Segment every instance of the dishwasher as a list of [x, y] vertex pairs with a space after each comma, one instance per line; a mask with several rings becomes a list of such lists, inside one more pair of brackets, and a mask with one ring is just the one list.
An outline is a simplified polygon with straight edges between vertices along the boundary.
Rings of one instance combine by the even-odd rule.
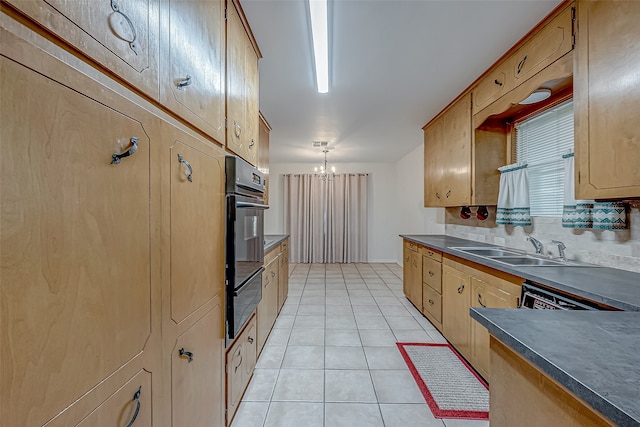
[[538, 309], [561, 310], [610, 310], [617, 311], [618, 309], [566, 294], [564, 294], [556, 290], [552, 290], [535, 283], [529, 281], [525, 281], [522, 286], [521, 302], [519, 308], [524, 309]]

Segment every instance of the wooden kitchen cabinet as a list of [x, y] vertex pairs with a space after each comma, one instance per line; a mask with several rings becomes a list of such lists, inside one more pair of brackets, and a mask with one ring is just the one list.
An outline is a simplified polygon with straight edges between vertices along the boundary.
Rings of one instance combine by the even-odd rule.
[[265, 269], [262, 274], [262, 297], [260, 302], [257, 307], [257, 314], [256, 318], [257, 328], [257, 352], [260, 353], [275, 322], [278, 312], [279, 270], [280, 272], [280, 255], [278, 250], [279, 246], [265, 255]]
[[[481, 278], [475, 277], [471, 277], [471, 307], [508, 308], [518, 308], [520, 299], [521, 289], [520, 285], [497, 277], [488, 275], [478, 271], [475, 276], [481, 276]], [[471, 360], [474, 367], [483, 377], [488, 383], [490, 380], [490, 361], [489, 334], [486, 328], [481, 325], [475, 320], [470, 320], [471, 345], [472, 351]]]
[[264, 116], [260, 113], [258, 148], [257, 167], [264, 175], [265, 183], [264, 204], [269, 205], [269, 187], [270, 183], [269, 176], [269, 141], [271, 128]]
[[255, 166], [258, 154], [259, 126], [258, 60], [261, 55], [252, 37], [240, 5], [234, 1], [229, 1], [227, 8], [227, 133], [226, 145], [228, 149], [248, 162]]
[[414, 242], [404, 240], [403, 288], [405, 296], [422, 312], [422, 256], [418, 251], [418, 245]]
[[479, 81], [473, 90], [473, 113], [474, 115], [507, 93], [513, 87], [511, 72], [510, 74], [511, 64], [507, 61], [500, 64], [496, 69], [492, 71]]
[[633, 1], [612, 2], [583, 0], [577, 2], [577, 46], [574, 57], [575, 163], [575, 190], [577, 199], [598, 199], [640, 197], [640, 129], [637, 123], [637, 108], [640, 103], [640, 88], [637, 83], [637, 71], [640, 67], [640, 52], [637, 41], [640, 37], [640, 28], [637, 24], [640, 14], [640, 3]]
[[226, 395], [227, 413], [226, 425], [230, 425], [241, 401], [242, 397], [251, 378], [255, 367], [257, 357], [256, 350], [256, 319], [254, 315], [247, 323], [244, 329], [236, 338], [233, 344], [227, 352], [226, 359], [227, 372], [226, 370], [227, 391]]
[[158, 100], [159, 68], [159, 2], [155, 0], [142, 1], [116, 0], [97, 2], [89, 1], [41, 0], [6, 0], [8, 4], [44, 28], [62, 39], [87, 56], [153, 99]]
[[471, 355], [470, 338], [470, 318], [469, 314], [470, 302], [469, 296], [471, 292], [470, 285], [471, 279], [468, 273], [459, 270], [456, 263], [446, 258], [443, 264], [442, 283], [442, 295], [443, 307], [442, 320], [443, 334], [447, 339], [465, 358], [469, 359]]
[[442, 253], [428, 248], [421, 248], [422, 258], [422, 312], [438, 330], [442, 331]]
[[458, 206], [471, 204], [471, 148], [472, 144], [471, 119], [471, 94], [468, 93], [454, 103], [432, 123], [428, 124], [424, 129], [425, 137], [425, 206]]
[[[7, 18], [3, 18], [0, 33], [0, 84], [3, 92], [0, 98], [0, 184], [2, 203], [0, 250], [1, 269], [0, 292], [2, 367], [0, 371], [0, 424], [8, 426], [44, 425], [75, 425], [91, 413], [96, 426], [129, 415], [134, 393], [141, 386], [141, 425], [150, 425], [151, 402], [158, 390], [150, 385], [160, 377], [160, 294], [149, 259], [157, 259], [159, 240], [153, 230], [158, 218], [152, 208], [158, 201], [152, 189], [156, 176], [151, 164], [155, 144], [159, 144], [158, 118], [29, 44], [8, 29]], [[116, 164], [113, 154], [136, 151]]]
[[169, 0], [161, 3], [162, 48], [161, 57], [160, 102], [185, 120], [201, 130], [223, 146], [225, 141], [225, 0], [211, 0], [189, 1]]

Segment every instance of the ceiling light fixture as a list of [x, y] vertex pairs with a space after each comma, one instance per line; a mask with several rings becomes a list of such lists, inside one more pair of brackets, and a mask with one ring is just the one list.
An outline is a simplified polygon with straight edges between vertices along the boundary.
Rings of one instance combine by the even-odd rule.
[[317, 174], [319, 170], [319, 174], [320, 179], [324, 181], [331, 180], [336, 170], [334, 166], [331, 167], [331, 173], [329, 173], [329, 169], [327, 165], [327, 154], [329, 150], [325, 148], [322, 152], [324, 153], [324, 163], [319, 168], [315, 166], [314, 170]]
[[551, 95], [551, 89], [537, 89], [526, 98], [518, 103], [524, 105], [533, 104], [548, 99]]
[[328, 59], [328, 11], [327, 0], [309, 0], [309, 8], [311, 24], [317, 85], [317, 89], [319, 93], [327, 93], [329, 84]]

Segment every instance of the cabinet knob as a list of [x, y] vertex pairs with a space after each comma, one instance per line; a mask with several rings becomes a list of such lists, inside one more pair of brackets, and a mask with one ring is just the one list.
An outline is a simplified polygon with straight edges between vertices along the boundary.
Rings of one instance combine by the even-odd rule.
[[185, 160], [181, 154], [178, 154], [178, 159], [179, 163], [184, 164], [186, 167], [188, 171], [187, 178], [189, 182], [193, 182], [193, 169], [189, 162]]
[[127, 425], [127, 427], [132, 427], [135, 422], [139, 413], [139, 412], [141, 405], [140, 401], [141, 391], [141, 386], [139, 386], [138, 390], [134, 393], [133, 400], [136, 404], [136, 408], [134, 413], [131, 419]]
[[192, 77], [189, 75], [187, 75], [186, 78], [181, 80], [176, 84], [178, 89], [181, 90], [191, 85], [192, 83]]
[[193, 353], [185, 350], [184, 348], [180, 348], [179, 351], [179, 356], [182, 357], [187, 357], [189, 363], [193, 361]]
[[112, 159], [111, 164], [120, 164], [122, 158], [128, 157], [133, 155], [137, 151], [138, 147], [138, 138], [136, 137], [131, 137], [130, 139], [130, 143], [131, 145], [129, 149], [124, 152], [119, 154], [117, 153], [112, 154]]
[[463, 284], [459, 286], [457, 290], [458, 293], [461, 294], [462, 294], [463, 291], [465, 287], [465, 285]]

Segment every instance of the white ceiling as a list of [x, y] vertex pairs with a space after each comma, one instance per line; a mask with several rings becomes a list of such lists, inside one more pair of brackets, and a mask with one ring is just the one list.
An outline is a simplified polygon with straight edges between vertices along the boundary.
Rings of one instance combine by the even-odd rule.
[[416, 0], [330, 0], [330, 86], [328, 94], [318, 94], [316, 88], [306, 0], [244, 0], [242, 4], [263, 56], [260, 62], [260, 108], [273, 129], [270, 136], [270, 161], [276, 163], [319, 163], [322, 157], [321, 149], [312, 148], [312, 140], [327, 140], [333, 148], [329, 154], [329, 163], [397, 161], [422, 143], [422, 127], [553, 9], [560, 0], [504, 0], [500, 1]]

